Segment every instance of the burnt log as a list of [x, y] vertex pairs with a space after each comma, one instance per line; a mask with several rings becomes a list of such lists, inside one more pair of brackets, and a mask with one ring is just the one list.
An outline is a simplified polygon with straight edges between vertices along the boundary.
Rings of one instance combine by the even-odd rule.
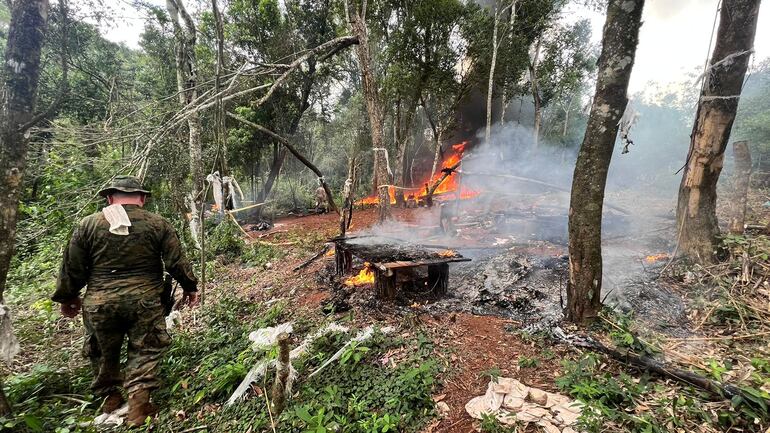
[[397, 281], [396, 272], [389, 270], [382, 270], [378, 268], [374, 268], [376, 298], [384, 300], [395, 300], [397, 293]]
[[352, 273], [352, 269], [353, 259], [351, 251], [340, 247], [338, 244], [335, 248], [335, 270], [337, 275], [340, 276], [347, 275]]

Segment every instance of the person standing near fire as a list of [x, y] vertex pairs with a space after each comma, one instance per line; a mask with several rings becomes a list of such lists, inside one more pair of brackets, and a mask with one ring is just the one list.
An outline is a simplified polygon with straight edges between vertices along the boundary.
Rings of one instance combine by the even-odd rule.
[[[61, 312], [65, 317], [74, 318], [82, 310], [86, 334], [82, 355], [90, 360], [94, 371], [93, 391], [104, 399], [102, 411], [108, 414], [126, 403], [120, 388], [124, 385], [128, 395], [129, 410], [126, 420], [129, 425], [143, 425], [147, 418], [156, 414], [158, 409], [150, 402], [150, 393], [160, 387], [158, 372], [162, 354], [171, 341], [164, 321], [164, 270], [180, 284], [184, 292], [182, 304], [197, 305], [197, 280], [174, 229], [166, 219], [143, 209], [146, 199], [150, 194], [135, 176], [117, 176], [99, 195], [106, 198], [109, 205], [102, 210], [83, 219], [75, 230], [65, 250], [53, 300], [61, 304]], [[125, 382], [120, 370], [121, 349], [126, 338], [128, 342]], [[80, 292], [85, 286], [86, 290], [81, 301]]]

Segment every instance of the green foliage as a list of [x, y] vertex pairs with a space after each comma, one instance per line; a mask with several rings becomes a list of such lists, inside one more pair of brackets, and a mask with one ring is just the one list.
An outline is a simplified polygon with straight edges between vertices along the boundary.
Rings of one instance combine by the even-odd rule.
[[207, 233], [206, 243], [207, 248], [212, 254], [217, 256], [221, 255], [229, 259], [233, 259], [242, 255], [245, 247], [245, 242], [242, 237], [242, 233], [235, 223], [230, 218], [226, 218]]
[[481, 425], [480, 426], [481, 432], [488, 433], [517, 433], [518, 431], [517, 426], [505, 426], [494, 416], [484, 413], [482, 417]]
[[[755, 388], [741, 387], [751, 401], [735, 398], [729, 407], [716, 407], [707, 412], [701, 395], [688, 387], [672, 393], [661, 385], [654, 385], [646, 374], [637, 380], [624, 373], [615, 375], [603, 369], [603, 362], [595, 355], [589, 354], [576, 361], [564, 361], [564, 375], [558, 378], [556, 382], [560, 389], [585, 404], [580, 420], [581, 427], [590, 432], [600, 432], [609, 422], [628, 431], [653, 432], [667, 432], [676, 429], [691, 429], [703, 423], [712, 425], [720, 429], [739, 428], [758, 432], [762, 431], [768, 420], [766, 403], [768, 396], [766, 392]], [[712, 361], [711, 375], [720, 379], [728, 368]]]
[[246, 247], [241, 257], [243, 262], [253, 266], [262, 266], [283, 256], [282, 252], [274, 246], [261, 243], [255, 243]]
[[538, 366], [540, 362], [539, 359], [535, 358], [531, 358], [524, 356], [520, 356], [518, 360], [518, 366], [521, 368], [534, 368]]

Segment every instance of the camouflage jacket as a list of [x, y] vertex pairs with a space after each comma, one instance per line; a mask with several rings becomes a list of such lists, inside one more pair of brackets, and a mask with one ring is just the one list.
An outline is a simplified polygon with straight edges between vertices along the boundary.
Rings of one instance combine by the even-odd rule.
[[96, 305], [115, 302], [130, 302], [142, 299], [160, 297], [163, 290], [163, 273], [165, 269], [187, 292], [197, 291], [197, 279], [193, 273], [191, 264], [184, 255], [180, 241], [174, 229], [166, 219], [134, 205], [123, 205], [132, 223], [127, 236], [116, 235], [109, 232], [109, 223], [100, 211], [83, 219], [75, 230], [64, 252], [64, 257], [52, 300], [63, 302], [78, 296], [82, 288], [87, 286], [83, 303], [87, 305]]

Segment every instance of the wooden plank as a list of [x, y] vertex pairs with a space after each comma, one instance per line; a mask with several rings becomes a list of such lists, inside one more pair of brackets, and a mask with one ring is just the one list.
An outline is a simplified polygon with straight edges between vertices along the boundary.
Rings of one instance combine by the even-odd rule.
[[452, 258], [444, 258], [428, 259], [412, 261], [399, 261], [383, 263], [376, 263], [376, 266], [381, 269], [394, 269], [432, 265], [445, 263], [466, 262], [471, 261], [471, 258], [457, 257]]

